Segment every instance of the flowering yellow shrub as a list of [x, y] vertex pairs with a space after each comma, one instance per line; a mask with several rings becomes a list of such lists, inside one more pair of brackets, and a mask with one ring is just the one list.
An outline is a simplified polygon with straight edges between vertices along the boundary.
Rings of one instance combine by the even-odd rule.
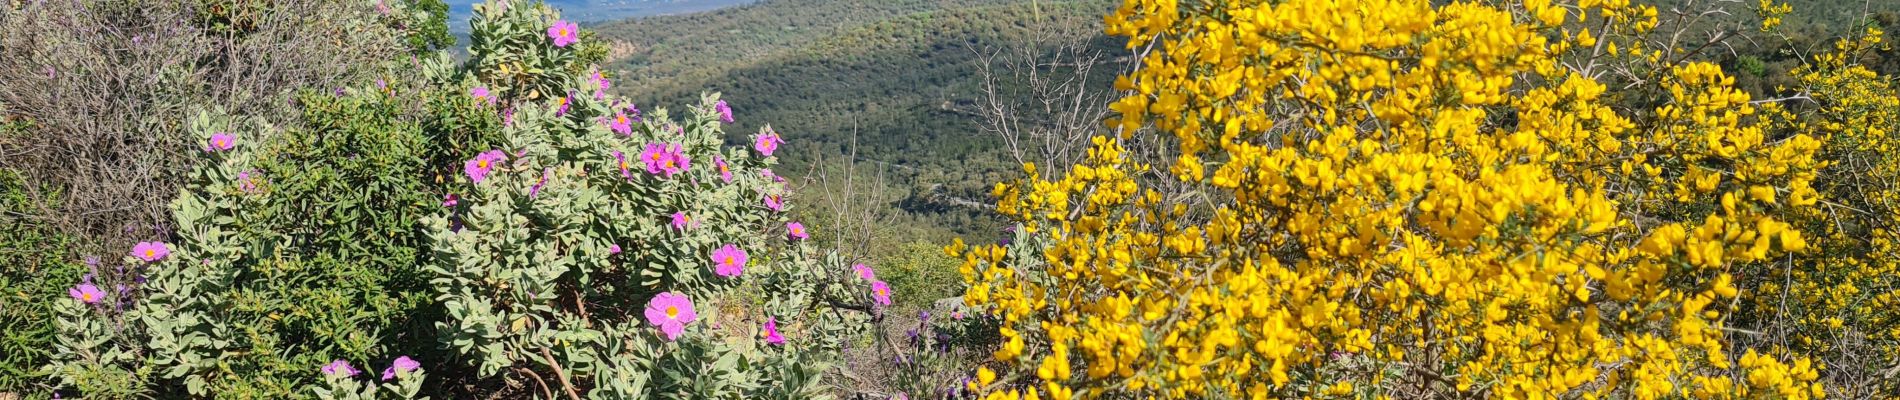
[[[1885, 147], [1893, 92], [1805, 111], [1750, 98], [1717, 65], [1687, 61], [1681, 50], [1649, 49], [1658, 9], [1619, 0], [1431, 4], [1425, 0], [1313, 0], [1195, 2], [1128, 0], [1106, 23], [1142, 57], [1142, 67], [1116, 82], [1128, 94], [1112, 105], [1120, 135], [1095, 138], [1087, 161], [1052, 179], [997, 185], [998, 211], [1015, 219], [1023, 232], [1011, 245], [951, 245], [947, 252], [964, 260], [965, 302], [1000, 319], [1001, 345], [969, 386], [991, 398], [1150, 397], [1184, 398], [1409, 397], [1454, 394], [1502, 397], [1719, 398], [1819, 398], [1823, 366], [1800, 348], [1773, 345], [1735, 324], [1774, 312], [1759, 293], [1798, 265], [1827, 277], [1802, 278], [1807, 303], [1829, 310], [1898, 301], [1889, 286], [1875, 301], [1835, 302], [1866, 277], [1824, 264], [1846, 258], [1889, 265], [1893, 262], [1840, 251], [1833, 241], [1855, 234], [1821, 227], [1841, 179], [1826, 177], [1845, 130]], [[1804, 80], [1845, 97], [1872, 90], [1865, 72], [1838, 63], [1813, 70]], [[1160, 160], [1130, 149], [1136, 143], [1166, 147]], [[1811, 114], [1860, 117], [1816, 127]], [[1894, 241], [1881, 236], [1865, 249], [1890, 252]], [[1136, 135], [1150, 126], [1160, 137]]]
[[1794, 72], [1815, 107], [1766, 107], [1778, 129], [1813, 132], [1826, 140], [1819, 159], [1825, 166], [1815, 181], [1827, 200], [1796, 215], [1816, 235], [1819, 251], [1811, 257], [1793, 259], [1791, 268], [1759, 277], [1759, 295], [1748, 300], [1755, 318], [1785, 323], [1768, 333], [1768, 339], [1784, 343], [1792, 350], [1836, 360], [1844, 370], [1875, 371], [1859, 378], [1871, 378], [1886, 396], [1900, 395], [1900, 382], [1895, 375], [1900, 369], [1900, 298], [1900, 203], [1900, 159], [1893, 156], [1900, 146], [1892, 131], [1900, 128], [1900, 95], [1890, 77], [1882, 77], [1854, 62], [1858, 55], [1882, 45], [1883, 31], [1871, 28], [1857, 37], [1839, 41], [1834, 52], [1823, 54]]

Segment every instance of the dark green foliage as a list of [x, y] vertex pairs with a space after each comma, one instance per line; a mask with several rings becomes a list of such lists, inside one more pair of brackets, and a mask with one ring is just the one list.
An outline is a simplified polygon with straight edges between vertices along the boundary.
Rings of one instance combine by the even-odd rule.
[[1759, 77], [1764, 75], [1766, 66], [1763, 61], [1756, 57], [1743, 55], [1736, 60], [1736, 68], [1750, 75]]
[[462, 161], [481, 149], [499, 148], [504, 144], [499, 134], [503, 120], [496, 106], [479, 101], [471, 96], [468, 89], [454, 86], [440, 87], [433, 85], [420, 94], [420, 100], [426, 104], [430, 118], [421, 119], [421, 128], [431, 143], [424, 154], [426, 165], [431, 166], [431, 182], [440, 184], [461, 174]]
[[43, 389], [35, 387], [42, 379], [40, 367], [44, 365], [53, 342], [51, 336], [55, 329], [50, 303], [67, 299], [66, 290], [80, 280], [87, 268], [74, 260], [74, 240], [24, 216], [37, 211], [41, 201], [57, 201], [57, 194], [41, 193], [36, 197], [29, 194], [29, 190], [28, 183], [11, 170], [0, 169], [0, 271], [0, 322], [0, 356], [0, 392], [44, 393]]
[[378, 93], [342, 95], [310, 91], [299, 96], [305, 126], [267, 140], [254, 166], [258, 192], [220, 194], [245, 197], [236, 222], [245, 247], [239, 261], [238, 286], [229, 289], [233, 307], [227, 320], [249, 339], [250, 352], [224, 360], [236, 374], [213, 383], [213, 393], [278, 397], [308, 394], [292, 392], [317, 379], [316, 368], [334, 359], [350, 360], [360, 365], [401, 355], [392, 352], [433, 348], [432, 323], [439, 317], [421, 270], [423, 240], [416, 220], [439, 209], [439, 198], [433, 193], [427, 155], [435, 151], [420, 125], [410, 121], [406, 100]]
[[456, 40], [450, 33], [447, 21], [448, 4], [441, 0], [406, 0], [407, 7], [411, 9], [413, 15], [420, 15], [417, 19], [401, 21], [408, 27], [404, 40], [413, 53], [420, 55], [426, 55], [454, 45]]
[[961, 281], [957, 268], [961, 260], [949, 257], [942, 250], [941, 246], [929, 242], [918, 241], [900, 245], [890, 253], [879, 253], [880, 265], [878, 277], [888, 282], [896, 294], [895, 303], [898, 308], [907, 311], [929, 308], [935, 300], [957, 296], [960, 288], [954, 284], [946, 284]]

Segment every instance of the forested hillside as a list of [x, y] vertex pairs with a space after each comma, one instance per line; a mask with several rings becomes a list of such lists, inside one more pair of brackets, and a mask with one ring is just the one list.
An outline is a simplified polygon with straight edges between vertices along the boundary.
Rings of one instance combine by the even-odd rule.
[[[978, 209], [956, 204], [987, 203], [988, 186], [1016, 167], [1002, 160], [997, 139], [976, 132], [971, 102], [979, 96], [978, 51], [1028, 45], [1030, 34], [1058, 28], [1095, 38], [1092, 45], [1106, 49], [1115, 47], [1100, 32], [1100, 15], [1111, 8], [1110, 1], [1094, 0], [1028, 2], [1015, 0], [884, 1], [777, 0], [699, 14], [638, 19], [598, 26], [602, 38], [615, 44], [607, 67], [623, 81], [614, 89], [638, 101], [675, 104], [708, 88], [745, 101], [733, 103], [734, 109], [756, 117], [740, 119], [734, 132], [752, 132], [765, 120], [789, 139], [811, 150], [787, 158], [786, 175], [801, 176], [821, 158], [837, 162], [851, 152], [854, 137], [861, 171], [883, 172], [888, 183], [903, 184], [894, 206], [926, 225], [944, 228], [925, 233], [944, 240], [952, 230], [960, 234], [993, 229], [996, 225], [976, 218]], [[1092, 77], [1105, 87], [1116, 71], [1103, 71]]]

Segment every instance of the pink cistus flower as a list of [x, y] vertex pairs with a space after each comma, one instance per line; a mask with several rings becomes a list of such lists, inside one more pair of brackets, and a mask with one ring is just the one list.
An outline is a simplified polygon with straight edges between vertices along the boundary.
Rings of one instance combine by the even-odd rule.
[[235, 138], [231, 135], [226, 133], [216, 133], [210, 136], [206, 149], [207, 152], [219, 152], [229, 150], [234, 147]]
[[387, 381], [393, 379], [399, 373], [406, 373], [420, 368], [420, 363], [407, 356], [400, 356], [392, 362], [391, 366], [385, 369], [382, 373], [382, 380]]
[[491, 94], [489, 89], [484, 86], [471, 88], [470, 93], [471, 97], [480, 102], [485, 102], [491, 104], [495, 104], [496, 100]]
[[711, 258], [715, 265], [715, 273], [720, 276], [725, 277], [734, 277], [742, 274], [747, 261], [747, 253], [733, 244], [727, 244], [713, 252]]
[[324, 375], [346, 377], [353, 377], [361, 371], [354, 369], [347, 361], [341, 359], [337, 359], [322, 367], [321, 371]]
[[450, 208], [454, 207], [459, 203], [459, 199], [457, 195], [450, 193], [452, 194], [445, 194], [443, 197], [444, 201], [442, 202], [442, 206], [446, 208]]
[[668, 177], [684, 172], [690, 168], [691, 161], [689, 156], [685, 154], [682, 146], [678, 144], [669, 144], [666, 149], [667, 158], [662, 163], [662, 167]]
[[82, 283], [69, 289], [69, 295], [73, 298], [87, 304], [96, 304], [104, 299], [105, 293], [91, 283]]
[[872, 281], [876, 281], [874, 269], [864, 264], [854, 264], [853, 269], [854, 273], [859, 277], [865, 280]]
[[257, 171], [246, 170], [239, 173], [236, 178], [239, 188], [239, 190], [245, 193], [254, 193], [258, 192], [258, 187], [252, 173]]
[[715, 166], [720, 176], [724, 183], [731, 183], [733, 179], [732, 173], [728, 164], [721, 156], [715, 156]]
[[891, 297], [891, 290], [888, 285], [883, 281], [874, 281], [872, 284], [872, 295], [877, 304], [887, 306], [892, 304]]
[[799, 222], [788, 222], [786, 225], [788, 237], [794, 240], [801, 240], [808, 239], [809, 236], [804, 225]]
[[779, 146], [784, 143], [780, 135], [769, 128], [762, 132], [754, 138], [754, 148], [764, 156], [772, 156]]
[[764, 197], [763, 203], [766, 207], [776, 212], [782, 212], [784, 208], [784, 202], [781, 194], [769, 194]]
[[784, 343], [784, 339], [781, 335], [777, 327], [775, 317], [768, 317], [768, 320], [764, 323], [763, 328], [765, 336], [765, 342], [774, 345], [781, 345]]
[[574, 93], [570, 90], [566, 95], [561, 98], [557, 99], [557, 108], [554, 115], [558, 117], [566, 115], [569, 111], [573, 98]]
[[641, 155], [642, 161], [645, 165], [648, 173], [670, 177], [687, 169], [691, 160], [683, 152], [678, 144], [655, 144], [647, 144]]
[[538, 194], [548, 181], [554, 169], [550, 167], [544, 169], [544, 172], [536, 183], [531, 188], [529, 192], [530, 198], [538, 197]]
[[720, 120], [725, 123], [730, 123], [734, 122], [731, 109], [725, 100], [720, 100], [714, 106], [715, 110], [720, 116]]
[[614, 132], [624, 135], [631, 135], [631, 125], [633, 121], [624, 111], [616, 112], [614, 116], [607, 118], [607, 126]]
[[623, 152], [616, 150], [612, 152], [616, 160], [616, 163], [621, 174], [626, 179], [632, 179], [631, 165], [627, 160]]
[[139, 242], [133, 247], [131, 255], [136, 258], [148, 263], [160, 261], [169, 256], [169, 248], [165, 243], [159, 242]]
[[491, 150], [478, 154], [475, 158], [465, 161], [465, 166], [464, 171], [468, 178], [474, 183], [480, 183], [485, 180], [490, 173], [497, 164], [505, 160], [507, 154], [499, 150]]
[[547, 35], [555, 46], [563, 48], [577, 41], [578, 27], [576, 24], [563, 20], [559, 20], [547, 29]]
[[607, 92], [612, 86], [611, 81], [607, 79], [598, 71], [594, 71], [589, 78], [590, 82], [594, 83], [597, 88], [595, 95], [595, 100], [604, 100]]
[[683, 212], [677, 212], [671, 215], [671, 227], [677, 230], [683, 231], [689, 228], [697, 225], [697, 222], [692, 220], [690, 216], [682, 211]]
[[623, 250], [620, 245], [616, 244], [611, 244], [608, 250], [610, 255], [615, 255], [620, 254]]
[[694, 322], [697, 317], [693, 304], [690, 299], [685, 296], [669, 292], [662, 292], [650, 300], [645, 310], [645, 315], [648, 323], [659, 327], [669, 341], [675, 340], [683, 332], [685, 325]]

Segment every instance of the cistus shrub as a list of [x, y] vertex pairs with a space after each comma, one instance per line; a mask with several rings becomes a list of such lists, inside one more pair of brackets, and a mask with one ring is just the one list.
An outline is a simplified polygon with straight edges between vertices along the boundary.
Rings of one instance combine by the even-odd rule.
[[141, 243], [112, 277], [95, 277], [105, 300], [62, 302], [61, 356], [48, 369], [65, 385], [92, 397], [119, 391], [172, 395], [285, 398], [309, 396], [323, 380], [317, 368], [338, 359], [363, 365], [392, 361], [395, 349], [425, 349], [432, 341], [433, 305], [421, 267], [423, 238], [418, 219], [438, 209], [422, 157], [430, 144], [415, 122], [403, 122], [404, 108], [389, 94], [364, 88], [355, 95], [309, 92], [299, 98], [306, 126], [276, 134], [259, 120], [206, 112], [192, 119], [202, 165], [173, 204], [176, 233], [171, 243]]
[[790, 217], [789, 187], [769, 169], [783, 138], [767, 127], [746, 147], [725, 147], [723, 127], [742, 116], [713, 94], [675, 119], [667, 110], [640, 110], [624, 98], [605, 93], [612, 81], [577, 66], [588, 43], [576, 28], [543, 6], [491, 1], [477, 7], [472, 55], [461, 74], [472, 98], [506, 116], [496, 148], [470, 150], [451, 179], [443, 212], [424, 221], [433, 243], [433, 287], [448, 316], [440, 325], [444, 345], [460, 353], [485, 376], [509, 375], [549, 397], [652, 398], [811, 398], [828, 396], [822, 385], [827, 363], [852, 334], [861, 332], [893, 295], [883, 283], [858, 277], [841, 257], [810, 245], [811, 232]]
[[625, 99], [606, 94], [612, 81], [597, 72], [600, 45], [544, 5], [501, 1], [479, 6], [470, 61], [456, 65], [445, 55], [411, 61], [420, 73], [363, 85], [305, 90], [290, 104], [303, 114], [283, 128], [241, 110], [208, 109], [190, 117], [188, 153], [198, 158], [184, 188], [171, 203], [173, 235], [140, 242], [107, 273], [64, 278], [65, 297], [51, 303], [58, 316], [55, 348], [45, 369], [57, 391], [95, 398], [177, 397], [264, 398], [407, 398], [422, 394], [426, 369], [473, 372], [456, 383], [534, 382], [502, 392], [619, 398], [808, 398], [829, 396], [824, 384], [834, 355], [893, 303], [891, 287], [810, 243], [813, 233], [791, 217], [790, 186], [770, 170], [783, 139], [768, 126], [746, 147], [725, 147], [723, 128], [736, 117], [729, 105], [712, 94], [677, 120], [661, 109], [644, 113]]
[[[1265, 2], [1130, 1], [1106, 19], [1108, 32], [1145, 51], [1141, 67], [1119, 78], [1113, 135], [1095, 138], [1086, 160], [1057, 175], [997, 185], [998, 209], [1026, 233], [1007, 245], [950, 246], [968, 283], [964, 301], [999, 324], [996, 349], [966, 387], [989, 399], [1096, 397], [1249, 398], [1758, 398], [1879, 397], [1852, 380], [1878, 377], [1893, 352], [1891, 312], [1866, 309], [1892, 303], [1892, 278], [1866, 275], [1890, 269], [1889, 206], [1862, 215], [1837, 204], [1885, 203], [1892, 175], [1873, 155], [1890, 147], [1891, 90], [1882, 78], [1825, 57], [1808, 81], [1816, 101], [1749, 98], [1724, 71], [1661, 39], [1657, 7], [1622, 1], [1445, 2], [1300, 0]], [[1825, 340], [1874, 349], [1854, 364], [1810, 350]], [[1163, 156], [1133, 152], [1130, 145], [1160, 146]], [[1781, 304], [1808, 303], [1788, 314]]]

